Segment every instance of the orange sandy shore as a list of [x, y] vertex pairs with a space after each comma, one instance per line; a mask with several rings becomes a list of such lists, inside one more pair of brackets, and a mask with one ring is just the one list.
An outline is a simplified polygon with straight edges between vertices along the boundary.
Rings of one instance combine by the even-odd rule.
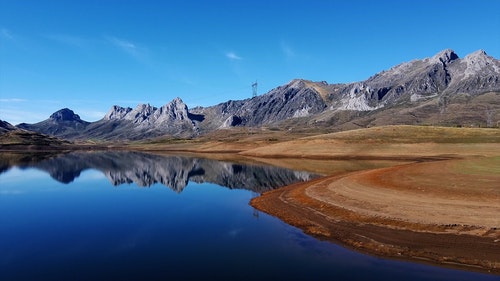
[[500, 274], [500, 174], [487, 168], [496, 169], [500, 161], [499, 157], [470, 157], [466, 159], [456, 159], [404, 164], [386, 168], [371, 169], [330, 176], [268, 192], [252, 200], [251, 205], [260, 210], [275, 216], [292, 225], [299, 227], [307, 233], [322, 239], [338, 242], [362, 251], [383, 256], [415, 260]]

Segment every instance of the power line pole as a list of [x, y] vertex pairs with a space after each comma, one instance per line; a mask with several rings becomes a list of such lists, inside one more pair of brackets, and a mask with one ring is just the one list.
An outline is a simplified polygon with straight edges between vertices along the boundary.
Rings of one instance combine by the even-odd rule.
[[257, 95], [257, 87], [258, 85], [257, 80], [256, 82], [252, 84], [252, 90], [253, 92], [252, 97], [256, 97]]

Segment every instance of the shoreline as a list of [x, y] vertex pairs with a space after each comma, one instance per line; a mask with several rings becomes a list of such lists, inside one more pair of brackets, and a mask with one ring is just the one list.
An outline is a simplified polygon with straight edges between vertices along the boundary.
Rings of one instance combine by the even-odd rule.
[[[454, 222], [446, 223], [454, 214], [442, 214], [439, 219], [429, 217], [416, 212], [409, 216], [407, 211], [399, 217], [395, 216], [393, 211], [403, 210], [402, 206], [385, 207], [391, 211], [375, 208], [360, 195], [354, 195], [347, 199], [345, 194], [340, 195], [331, 190], [337, 188], [336, 183], [348, 184], [356, 180], [371, 180], [367, 175], [389, 173], [400, 170], [406, 171], [425, 166], [428, 162], [398, 165], [392, 167], [346, 173], [334, 176], [327, 176], [307, 182], [295, 184], [265, 193], [251, 200], [250, 205], [285, 222], [301, 229], [306, 233], [320, 239], [339, 243], [355, 250], [379, 256], [408, 260], [486, 273], [500, 274], [500, 230], [495, 217], [489, 224], [479, 224], [485, 219], [480, 213], [487, 213], [491, 220], [492, 208], [487, 212], [486, 207], [477, 213], [475, 225], [461, 224]], [[500, 196], [494, 191], [495, 196], [490, 203], [493, 210], [500, 212]], [[392, 200], [394, 189], [381, 191], [381, 196]], [[470, 193], [466, 195], [456, 202], [467, 204]], [[445, 191], [442, 196], [450, 196], [449, 192]], [[429, 198], [423, 197], [420, 201], [425, 202]], [[400, 187], [396, 194], [404, 192]], [[451, 164], [461, 160], [450, 160]], [[452, 211], [452, 208], [445, 208], [445, 211]], [[408, 194], [408, 198], [416, 197]], [[432, 192], [431, 197], [437, 195]], [[400, 196], [395, 198], [401, 200]]]

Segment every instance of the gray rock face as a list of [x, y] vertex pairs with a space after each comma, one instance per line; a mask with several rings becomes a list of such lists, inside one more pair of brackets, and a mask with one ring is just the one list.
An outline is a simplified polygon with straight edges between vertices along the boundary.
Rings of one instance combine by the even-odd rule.
[[474, 95], [490, 91], [500, 91], [500, 61], [488, 56], [484, 50], [479, 50], [468, 55], [461, 60], [450, 69], [450, 74], [453, 78], [446, 92], [452, 94], [465, 93]]
[[105, 120], [119, 120], [124, 119], [125, 116], [131, 111], [132, 111], [132, 108], [129, 107], [125, 108], [115, 105], [114, 105], [103, 118]]
[[288, 84], [288, 85], [271, 90], [268, 94], [257, 97], [245, 104], [238, 110], [237, 115], [243, 117], [246, 121], [245, 123], [250, 126], [256, 126], [265, 125], [291, 118], [300, 117], [304, 117], [316, 114], [322, 112], [327, 106], [317, 91], [313, 88], [307, 86], [303, 80], [295, 80]]
[[74, 121], [79, 122], [81, 121], [80, 117], [71, 110], [67, 108], [65, 108], [53, 113], [49, 118], [57, 122], [60, 121]]
[[500, 61], [488, 56], [481, 50], [468, 55], [464, 59], [460, 59], [454, 51], [447, 49], [430, 58], [403, 63], [388, 70], [375, 75], [363, 82], [348, 84], [339, 90], [340, 94], [330, 94], [330, 99], [334, 104], [334, 109], [369, 111], [403, 102], [416, 102], [448, 94], [466, 93], [471, 94], [478, 94], [490, 91], [500, 91]]
[[271, 124], [292, 118], [310, 116], [322, 112], [327, 106], [325, 102], [317, 91], [312, 87], [308, 86], [304, 80], [297, 79], [284, 86], [279, 87], [272, 90], [266, 94], [242, 101], [230, 101], [206, 108], [198, 108], [194, 110], [197, 114], [211, 116], [208, 118], [214, 124], [212, 128], [238, 126], [261, 126]]
[[243, 121], [240, 117], [235, 115], [231, 115], [225, 120], [221, 127], [222, 128], [226, 128], [233, 127], [241, 125]]
[[182, 122], [190, 120], [187, 105], [179, 98], [174, 99], [174, 100], [159, 108], [154, 107], [148, 104], [140, 104], [135, 109], [129, 108], [125, 108], [115, 105], [110, 109], [103, 119], [108, 121], [113, 120], [126, 120], [138, 125], [148, 126], [152, 124], [161, 125], [159, 124], [167, 125], [173, 122]]

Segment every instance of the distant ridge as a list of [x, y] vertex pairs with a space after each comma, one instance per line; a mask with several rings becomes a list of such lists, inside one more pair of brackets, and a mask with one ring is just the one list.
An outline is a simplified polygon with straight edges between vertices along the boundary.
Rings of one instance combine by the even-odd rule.
[[52, 114], [48, 119], [38, 123], [32, 124], [21, 123], [16, 127], [23, 129], [49, 135], [54, 136], [71, 139], [80, 136], [81, 132], [83, 132], [90, 123], [86, 121], [81, 120], [80, 117], [71, 110], [67, 108], [64, 108]]
[[0, 150], [15, 150], [19, 149], [24, 150], [28, 148], [34, 150], [63, 150], [71, 145], [71, 142], [52, 136], [47, 135], [39, 133], [18, 128], [5, 121], [0, 120]]
[[300, 79], [296, 79], [287, 84], [276, 88], [263, 95], [244, 100], [230, 101], [207, 107], [197, 107], [189, 109], [181, 99], [177, 98], [159, 108], [146, 104], [140, 104], [135, 109], [113, 106], [101, 120], [94, 122], [83, 121], [69, 109], [63, 109], [51, 115], [49, 119], [35, 124], [19, 124], [20, 128], [69, 139], [128, 140], [135, 140], [165, 136], [188, 138], [214, 131], [234, 127], [266, 127], [278, 130], [310, 130], [335, 131], [383, 125], [409, 124], [420, 124], [454, 126], [475, 126], [492, 127], [497, 126], [500, 119], [500, 61], [486, 54], [485, 50], [478, 50], [461, 59], [452, 49], [445, 49], [431, 57], [402, 63], [372, 76], [365, 81], [343, 84], [331, 84]]

